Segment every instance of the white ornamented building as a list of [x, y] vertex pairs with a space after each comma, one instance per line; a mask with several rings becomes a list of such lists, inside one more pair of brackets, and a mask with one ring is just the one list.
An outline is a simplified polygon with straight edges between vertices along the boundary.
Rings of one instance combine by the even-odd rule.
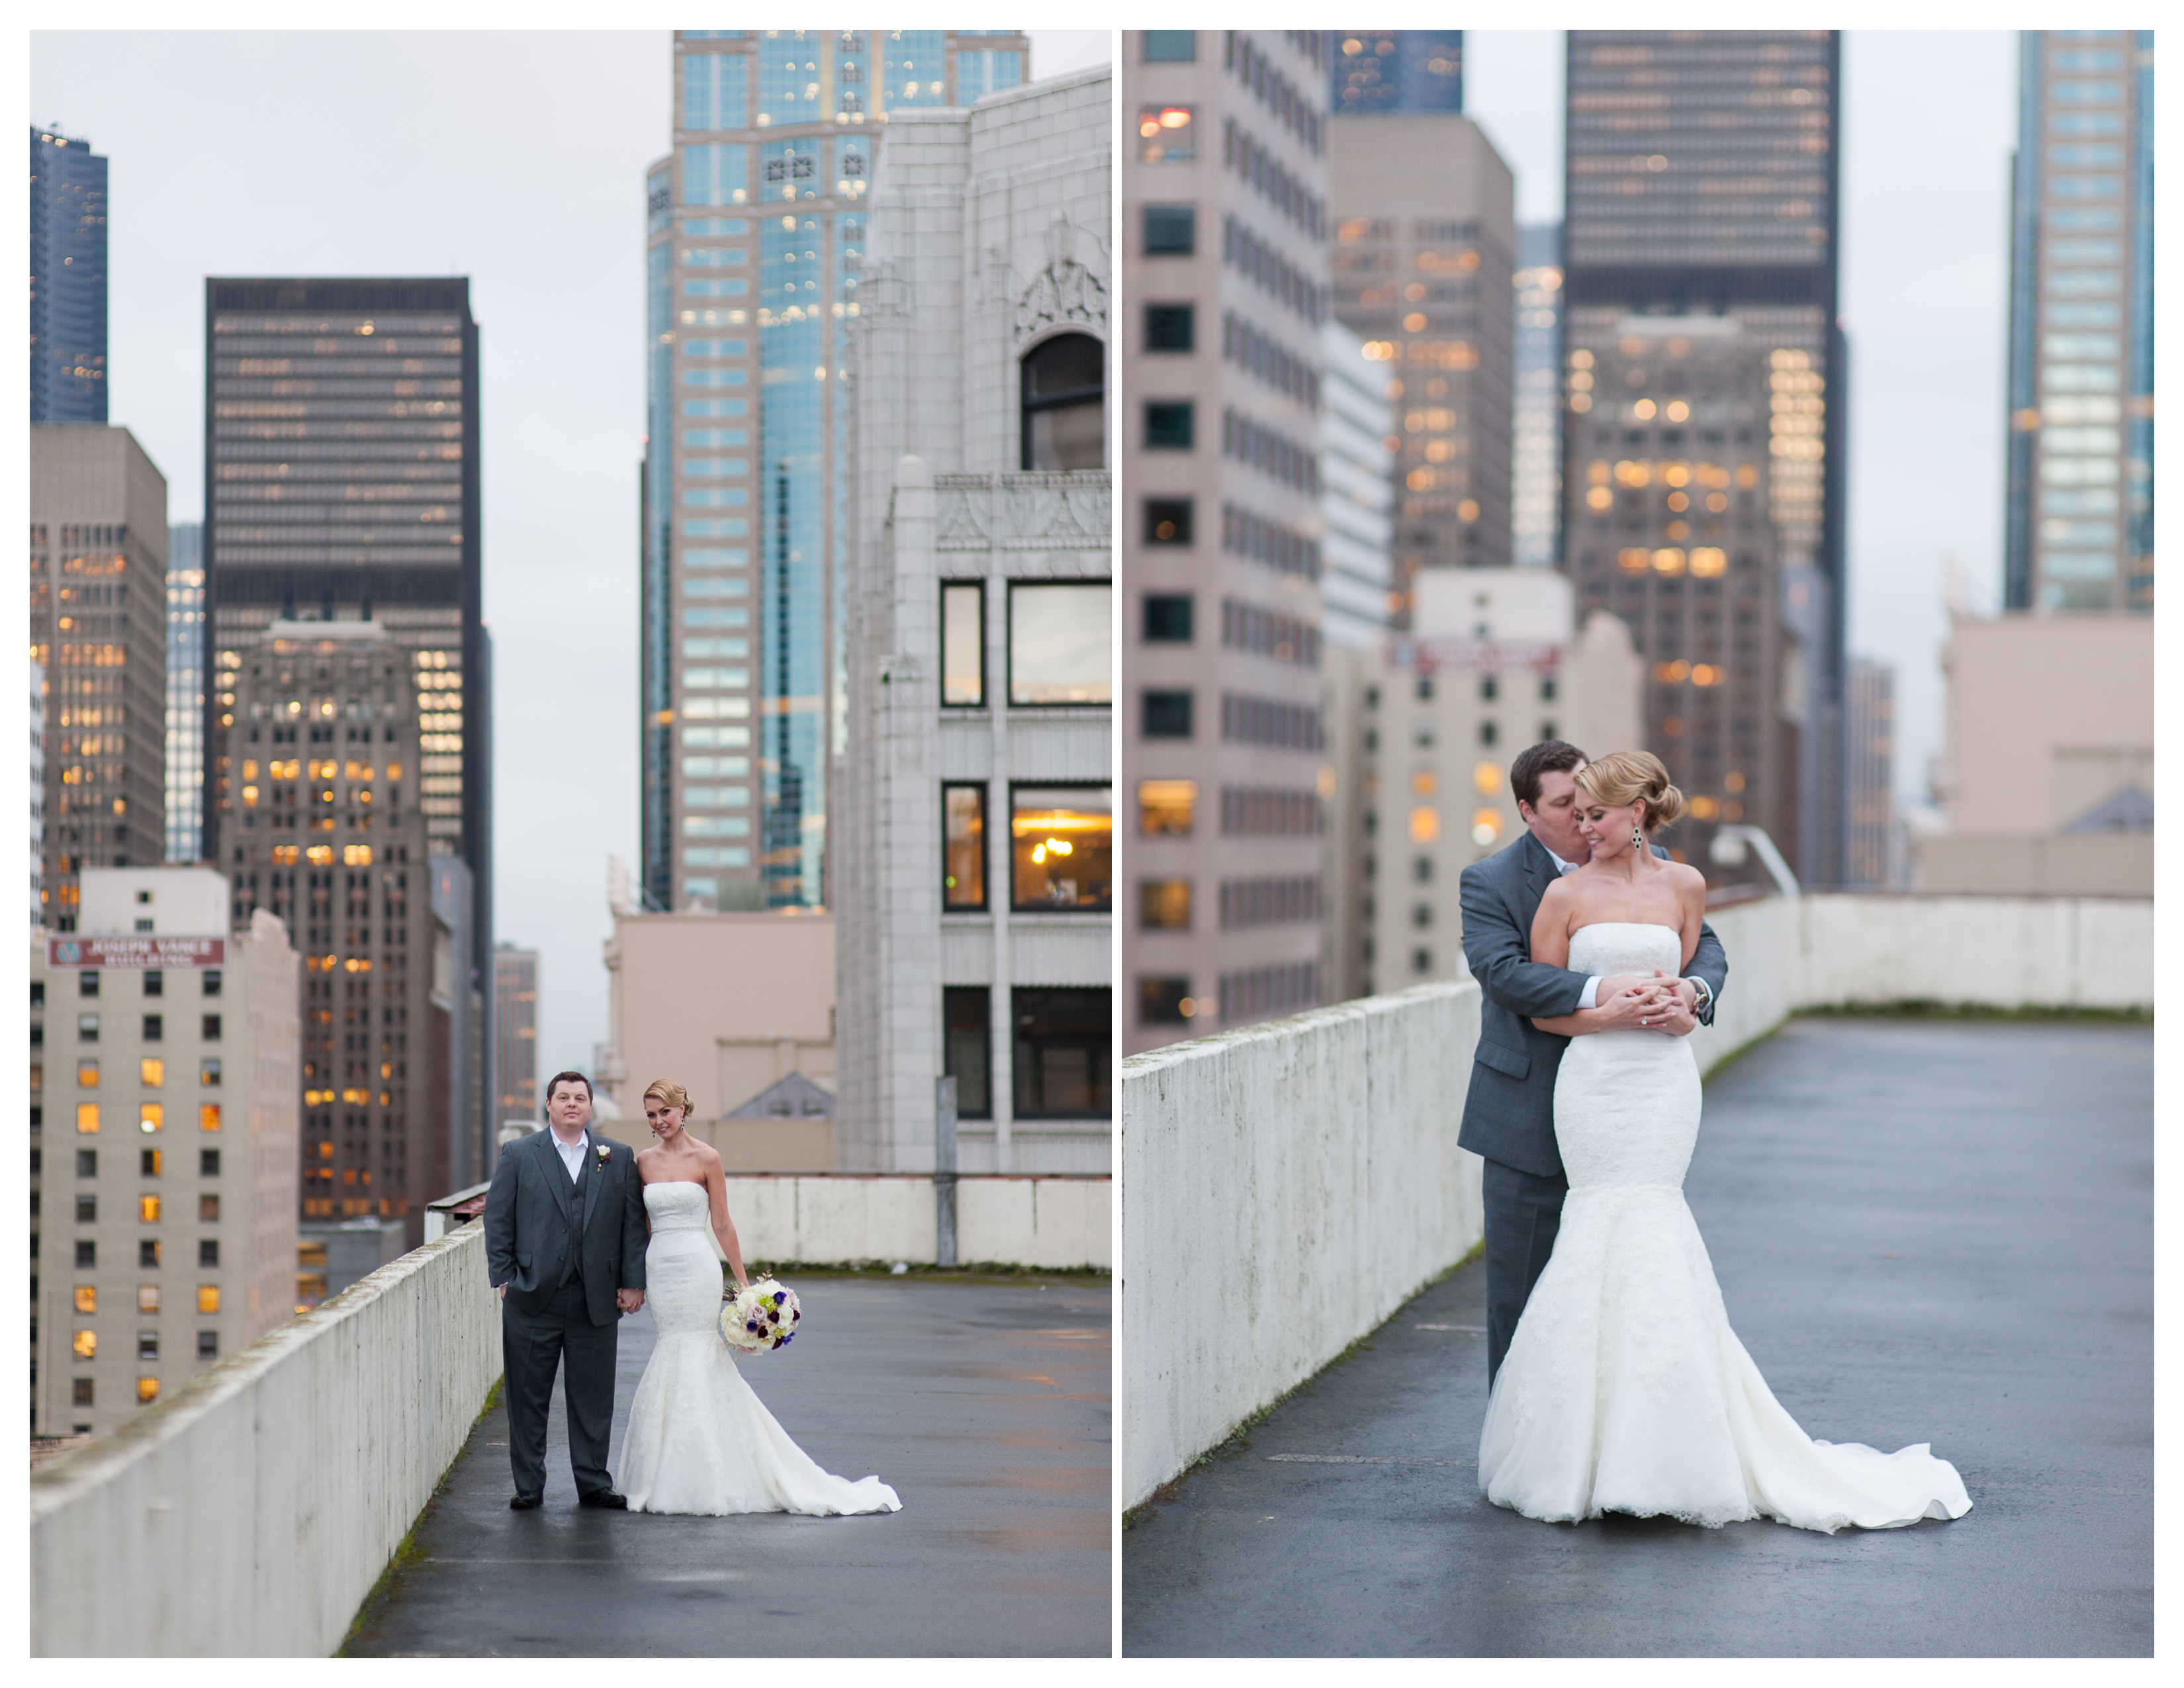
[[838, 1168], [916, 1173], [933, 1167], [937, 1078], [956, 1078], [962, 1172], [1106, 1174], [1110, 1168], [1112, 872], [1111, 504], [1106, 437], [1111, 269], [1110, 72], [1102, 67], [994, 94], [967, 109], [897, 113], [878, 165], [852, 365], [854, 555], [848, 582], [847, 728], [834, 770], [833, 906], [838, 922]]

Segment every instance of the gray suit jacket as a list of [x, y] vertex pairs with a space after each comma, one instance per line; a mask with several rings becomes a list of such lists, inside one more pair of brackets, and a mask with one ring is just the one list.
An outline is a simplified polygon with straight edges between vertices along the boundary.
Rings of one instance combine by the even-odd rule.
[[[644, 1288], [648, 1231], [640, 1179], [629, 1146], [592, 1134], [579, 1176], [572, 1184], [548, 1128], [509, 1145], [501, 1153], [490, 1184], [483, 1216], [490, 1284], [509, 1284], [507, 1301], [526, 1312], [545, 1313], [570, 1264], [571, 1242], [581, 1236], [580, 1267], [588, 1317], [594, 1326], [611, 1325], [618, 1317], [614, 1294], [618, 1288]], [[610, 1151], [603, 1163], [593, 1150], [603, 1146]]]
[[[1524, 1172], [1552, 1178], [1563, 1173], [1553, 1123], [1553, 1087], [1568, 1037], [1539, 1031], [1530, 1021], [1575, 1012], [1588, 975], [1530, 961], [1529, 932], [1545, 889], [1557, 875], [1553, 857], [1527, 829], [1506, 849], [1464, 869], [1460, 877], [1463, 953], [1482, 990], [1482, 1026], [1460, 1129], [1459, 1146]], [[1695, 955], [1682, 975], [1703, 979], [1713, 994], [1698, 1017], [1708, 1025], [1726, 973], [1726, 959], [1712, 928], [1703, 923]]]

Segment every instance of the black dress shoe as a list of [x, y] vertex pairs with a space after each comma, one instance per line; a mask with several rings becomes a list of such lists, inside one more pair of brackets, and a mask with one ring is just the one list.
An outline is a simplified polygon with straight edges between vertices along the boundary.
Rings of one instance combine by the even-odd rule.
[[543, 1496], [526, 1496], [520, 1494], [512, 1496], [509, 1503], [510, 1510], [528, 1510], [537, 1508], [542, 1504]]
[[627, 1501], [624, 1496], [610, 1489], [582, 1492], [579, 1496], [580, 1507], [620, 1510], [627, 1510]]

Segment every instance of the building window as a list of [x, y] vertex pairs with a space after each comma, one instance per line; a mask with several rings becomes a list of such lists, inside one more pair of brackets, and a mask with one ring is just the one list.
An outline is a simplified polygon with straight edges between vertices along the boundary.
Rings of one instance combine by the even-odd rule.
[[164, 1016], [157, 1014], [142, 1015], [142, 1038], [147, 1043], [163, 1040]]
[[145, 1057], [140, 1060], [140, 1086], [148, 1089], [160, 1089], [164, 1084], [164, 1060], [155, 1057]]
[[220, 1196], [216, 1194], [205, 1194], [199, 1196], [199, 1218], [201, 1223], [217, 1223], [220, 1218]]
[[87, 1360], [96, 1358], [98, 1333], [91, 1330], [79, 1330], [73, 1333], [72, 1351], [76, 1357]]
[[1021, 467], [1026, 471], [1099, 470], [1105, 467], [1104, 348], [1099, 341], [1084, 334], [1065, 333], [1045, 341], [1023, 357], [1021, 366], [1022, 422]]
[[142, 1239], [139, 1244], [139, 1269], [156, 1269], [161, 1265], [161, 1243], [153, 1239]]
[[1195, 206], [1150, 204], [1142, 207], [1143, 252], [1145, 256], [1190, 256], [1195, 254]]
[[1187, 499], [1148, 499], [1144, 504], [1143, 542], [1148, 545], [1168, 545], [1188, 546], [1193, 543], [1193, 501]]
[[80, 1378], [72, 1380], [72, 1404], [78, 1407], [88, 1407], [94, 1405], [93, 1379]]
[[139, 1103], [140, 1132], [146, 1134], [156, 1133], [163, 1128], [164, 1117], [164, 1106], [162, 1103], [147, 1101]]
[[97, 1198], [95, 1195], [78, 1195], [75, 1200], [75, 1223], [81, 1224], [92, 1224], [97, 1223]]
[[98, 1173], [98, 1152], [92, 1150], [79, 1150], [76, 1153], [76, 1173], [79, 1177], [88, 1178], [96, 1177]]
[[222, 993], [222, 974], [220, 969], [208, 969], [200, 973], [201, 992], [203, 996], [209, 999], [220, 997]]
[[1195, 31], [1146, 31], [1142, 33], [1143, 60], [1148, 63], [1187, 63], [1195, 61]]
[[1143, 344], [1147, 353], [1190, 353], [1195, 350], [1195, 306], [1190, 303], [1174, 304], [1150, 304], [1145, 306]]
[[202, 1150], [200, 1153], [200, 1176], [209, 1178], [219, 1177], [220, 1171], [220, 1152], [217, 1150]]
[[97, 1312], [97, 1288], [92, 1285], [76, 1285], [74, 1290], [74, 1310], [80, 1314], [89, 1315]]
[[989, 1119], [992, 1116], [990, 1074], [991, 1067], [990, 999], [988, 987], [944, 987], [944, 1074], [956, 1080], [958, 1119]]
[[148, 971], [142, 975], [142, 994], [147, 998], [158, 998], [164, 996], [164, 973], [155, 971]]
[[78, 1039], [81, 1043], [93, 1044], [99, 1040], [99, 1016], [96, 1013], [85, 1013], [78, 1016]]
[[1140, 833], [1145, 836], [1189, 836], [1192, 831], [1196, 791], [1195, 780], [1150, 779], [1139, 782], [1137, 788]]
[[139, 1197], [139, 1212], [140, 1222], [147, 1223], [158, 1223], [161, 1217], [161, 1198], [155, 1195], [148, 1195]]
[[199, 1241], [198, 1264], [201, 1268], [214, 1268], [220, 1265], [219, 1243], [217, 1239], [207, 1238]]
[[96, 1244], [94, 1240], [77, 1240], [74, 1246], [75, 1268], [88, 1269], [95, 1268], [97, 1264]]
[[200, 1078], [201, 1087], [216, 1087], [221, 1084], [221, 1061], [216, 1056], [201, 1059], [200, 1068]]
[[1187, 976], [1141, 976], [1138, 981], [1139, 1022], [1142, 1026], [1186, 1023], [1196, 1007], [1190, 994], [1190, 981]]
[[96, 970], [86, 970], [79, 972], [79, 997], [85, 999], [98, 998], [100, 994], [100, 975]]
[[1430, 973], [1432, 967], [1432, 955], [1429, 949], [1422, 947], [1414, 950], [1412, 955], [1413, 972], [1422, 975]]
[[201, 1034], [202, 1040], [209, 1042], [221, 1040], [221, 1016], [218, 1014], [206, 1014], [202, 1017]]
[[1191, 738], [1193, 732], [1193, 694], [1189, 689], [1148, 689], [1142, 694], [1142, 736], [1146, 738]]
[[1140, 138], [1139, 160], [1147, 164], [1190, 161], [1196, 158], [1193, 108], [1183, 105], [1145, 104], [1140, 107], [1137, 128]]
[[1149, 929], [1188, 929], [1191, 922], [1191, 882], [1186, 878], [1140, 881], [1140, 926]]
[[215, 1329], [198, 1332], [197, 1343], [197, 1357], [201, 1361], [217, 1360], [219, 1354], [219, 1334]]
[[1102, 785], [1021, 786], [1011, 788], [1012, 908], [1023, 911], [1106, 910], [1111, 908], [1112, 808], [1110, 788]]
[[219, 1286], [211, 1284], [200, 1284], [197, 1291], [197, 1310], [203, 1314], [218, 1313], [220, 1309], [220, 1291]]
[[1011, 996], [1014, 1034], [1015, 1113], [1018, 1118], [1106, 1118], [1110, 1113], [1110, 1044], [1111, 991], [1102, 988], [1016, 988]]
[[956, 910], [981, 910], [987, 906], [985, 880], [986, 844], [985, 834], [986, 788], [983, 783], [944, 784], [944, 908]]
[[950, 582], [941, 585], [941, 636], [942, 705], [975, 708], [983, 705], [983, 582]]
[[221, 1115], [220, 1105], [214, 1103], [201, 1104], [199, 1110], [201, 1131], [215, 1132], [220, 1130]]
[[160, 1309], [160, 1289], [157, 1284], [140, 1284], [137, 1293], [137, 1309], [140, 1313], [155, 1313]]
[[141, 1377], [136, 1380], [136, 1395], [140, 1405], [148, 1405], [155, 1401], [159, 1391], [159, 1381], [156, 1378]]
[[1112, 587], [1102, 581], [1060, 583], [1011, 582], [1009, 588], [1009, 701], [1011, 706], [1106, 705], [1112, 700]]
[[1194, 443], [1194, 406], [1190, 401], [1149, 401], [1145, 405], [1143, 443], [1145, 450], [1191, 451]]
[[1193, 599], [1190, 593], [1147, 593], [1143, 599], [1143, 639], [1148, 643], [1190, 643], [1193, 638]]
[[139, 1361], [156, 1361], [159, 1358], [159, 1334], [155, 1331], [139, 1332], [137, 1338], [136, 1357]]

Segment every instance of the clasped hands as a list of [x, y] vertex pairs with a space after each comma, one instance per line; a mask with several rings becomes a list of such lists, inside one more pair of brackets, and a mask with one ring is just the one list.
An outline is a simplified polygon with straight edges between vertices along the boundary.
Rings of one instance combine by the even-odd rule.
[[[623, 1289], [616, 1290], [616, 1308], [622, 1313], [632, 1313], [642, 1309], [644, 1299], [644, 1291], [640, 1289]], [[505, 1300], [508, 1285], [504, 1283], [497, 1288], [500, 1298]]]
[[1596, 994], [1596, 1011], [1603, 1017], [1601, 1029], [1646, 1029], [1673, 1036], [1685, 1036], [1696, 1028], [1696, 989], [1686, 979], [1671, 978], [1657, 967], [1651, 978], [1632, 975], [1602, 978]]

